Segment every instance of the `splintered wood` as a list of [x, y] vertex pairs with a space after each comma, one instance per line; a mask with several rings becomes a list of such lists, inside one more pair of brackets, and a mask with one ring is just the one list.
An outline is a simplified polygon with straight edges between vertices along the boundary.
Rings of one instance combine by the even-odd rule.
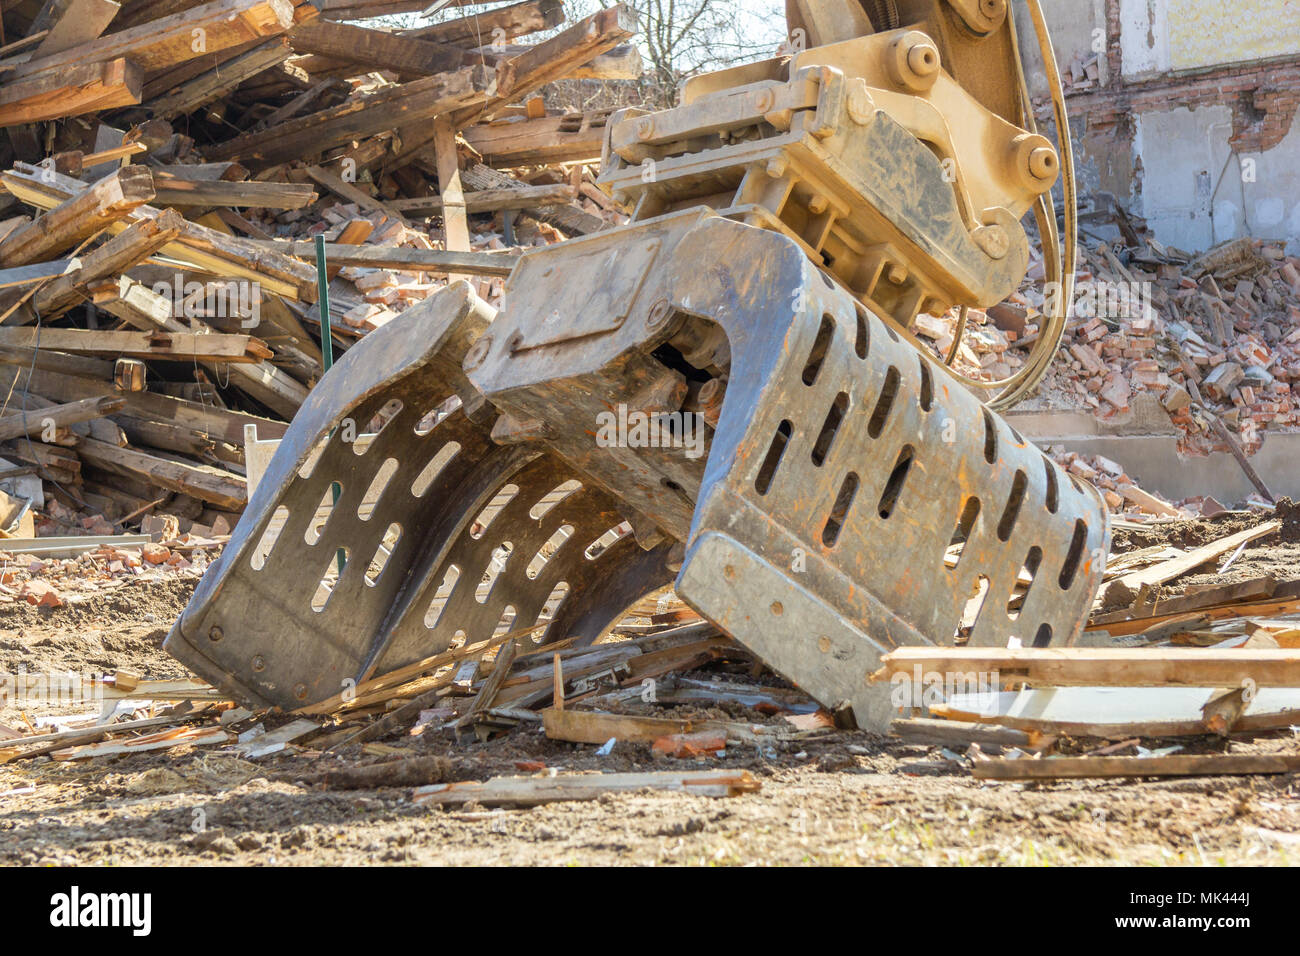
[[593, 185], [607, 111], [586, 113], [546, 108], [541, 89], [569, 76], [623, 77], [636, 68], [635, 19], [620, 5], [568, 24], [555, 0], [529, 0], [408, 30], [395, 29], [375, 10], [293, 0], [198, 0], [121, 5], [101, 0], [76, 0], [66, 5], [5, 5], [6, 40], [0, 42], [0, 273], [0, 476], [31, 468], [42, 484], [29, 509], [39, 535], [130, 530], [157, 515], [202, 538], [235, 525], [248, 500], [245, 428], [255, 426], [258, 441], [276, 441], [324, 373], [313, 238], [326, 238], [334, 355], [460, 277], [497, 306], [520, 248], [562, 240], [623, 221], [623, 212]]

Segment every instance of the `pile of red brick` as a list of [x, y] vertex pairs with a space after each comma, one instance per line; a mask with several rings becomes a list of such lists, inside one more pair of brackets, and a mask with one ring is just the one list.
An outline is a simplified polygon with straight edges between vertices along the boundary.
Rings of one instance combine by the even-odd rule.
[[[1129, 413], [1137, 395], [1150, 392], [1182, 432], [1181, 449], [1196, 456], [1225, 449], [1209, 425], [1211, 415], [1221, 418], [1249, 455], [1262, 446], [1264, 430], [1300, 426], [1300, 259], [1287, 256], [1280, 245], [1247, 239], [1228, 242], [1196, 258], [1148, 241], [1124, 263], [1107, 247], [1081, 251], [1078, 293], [1060, 356], [1034, 397], [1050, 407], [1086, 409], [1105, 421]], [[1020, 367], [1039, 330], [1046, 300], [1033, 275], [1023, 291], [987, 312], [973, 311], [954, 368], [982, 380], [1003, 379]], [[942, 354], [951, 346], [956, 313], [939, 318], [922, 316], [915, 330]]]

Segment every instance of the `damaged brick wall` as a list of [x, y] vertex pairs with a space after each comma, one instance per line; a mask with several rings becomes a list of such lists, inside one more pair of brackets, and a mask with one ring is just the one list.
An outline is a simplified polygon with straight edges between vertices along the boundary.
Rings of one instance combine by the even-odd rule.
[[[1057, 50], [1067, 80], [1069, 109], [1075, 120], [1082, 183], [1120, 197], [1152, 223], [1161, 239], [1197, 251], [1215, 242], [1247, 233], [1288, 240], [1296, 252], [1300, 239], [1300, 133], [1293, 134], [1300, 97], [1300, 36], [1278, 42], [1276, 21], [1266, 15], [1279, 0], [1242, 0], [1233, 9], [1231, 34], [1217, 47], [1213, 30], [1224, 23], [1225, 7], [1203, 0], [1104, 0], [1104, 9], [1088, 11], [1075, 0], [1057, 0], [1048, 6], [1049, 21], [1072, 39], [1075, 49]], [[1212, 61], [1235, 58], [1239, 61], [1192, 66], [1199, 58]], [[1269, 54], [1266, 58], [1244, 59], [1254, 48]], [[1093, 43], [1081, 45], [1086, 28], [1092, 29]]]

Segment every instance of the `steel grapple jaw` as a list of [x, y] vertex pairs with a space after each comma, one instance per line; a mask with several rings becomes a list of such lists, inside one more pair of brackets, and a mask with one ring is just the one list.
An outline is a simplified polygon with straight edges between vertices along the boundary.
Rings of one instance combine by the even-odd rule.
[[888, 689], [867, 683], [882, 653], [905, 643], [1053, 646], [1076, 640], [1102, 573], [1108, 533], [1104, 504], [988, 410], [900, 332], [823, 274], [790, 238], [694, 209], [529, 253], [507, 287], [507, 308], [497, 314], [457, 283], [359, 342], [324, 379], [295, 419], [227, 547], [166, 640], [170, 653], [244, 702], [292, 710], [337, 696], [361, 681], [526, 628], [538, 643], [597, 640], [639, 599], [674, 583], [680, 597], [829, 707], [848, 700], [863, 726], [882, 726], [893, 713]]

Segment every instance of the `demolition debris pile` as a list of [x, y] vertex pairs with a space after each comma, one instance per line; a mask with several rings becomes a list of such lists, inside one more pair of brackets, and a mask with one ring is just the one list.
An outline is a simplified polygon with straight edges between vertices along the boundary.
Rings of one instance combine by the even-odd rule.
[[457, 277], [472, 280], [481, 296], [498, 304], [518, 249], [597, 231], [622, 215], [592, 181], [608, 110], [574, 114], [546, 108], [542, 92], [560, 79], [624, 80], [640, 76], [633, 19], [621, 5], [569, 24], [558, 0], [528, 0], [406, 31], [354, 22], [393, 12], [391, 3], [218, 0], [209, 2], [6, 4], [0, 46], [0, 338], [0, 533], [78, 536], [134, 530], [149, 515], [177, 524], [153, 539], [222, 537], [249, 500], [248, 427], [262, 440], [278, 439], [324, 369], [313, 240], [324, 238], [330, 278], [330, 332], [333, 355]]
[[[1191, 458], [1229, 449], [1212, 420], [1223, 422], [1248, 455], [1262, 447], [1265, 429], [1294, 428], [1300, 420], [1300, 258], [1286, 255], [1282, 244], [1249, 239], [1232, 240], [1196, 257], [1135, 236], [1135, 243], [1116, 249], [1104, 243], [1082, 250], [1075, 306], [1060, 359], [1040, 386], [1039, 400], [1055, 407], [1087, 409], [1104, 421], [1128, 413], [1137, 394], [1150, 393], [1181, 431], [1180, 450]], [[1024, 290], [985, 312], [974, 310], [954, 364], [958, 370], [985, 380], [1003, 380], [1024, 363], [1019, 350], [1036, 341], [1047, 294], [1032, 279], [1042, 265], [1035, 266]], [[957, 316], [922, 316], [916, 329], [943, 356], [951, 349]]]

